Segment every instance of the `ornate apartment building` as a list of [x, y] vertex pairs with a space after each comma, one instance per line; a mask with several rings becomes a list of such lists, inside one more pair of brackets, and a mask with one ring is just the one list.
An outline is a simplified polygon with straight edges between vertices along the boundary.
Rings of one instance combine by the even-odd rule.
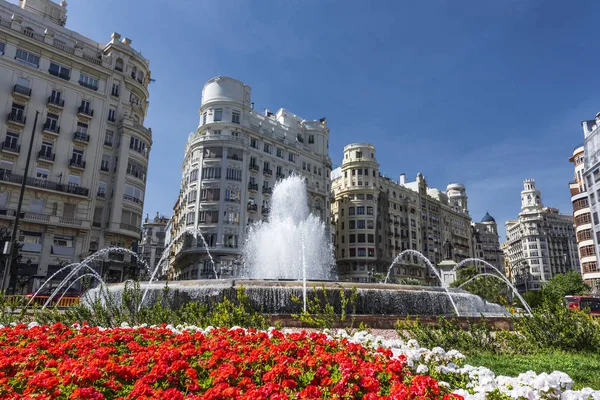
[[203, 89], [199, 128], [188, 137], [183, 160], [181, 190], [174, 207], [170, 237], [177, 242], [172, 247], [168, 274], [171, 279], [196, 279], [215, 278], [213, 267], [202, 240], [185, 233], [187, 229], [200, 229], [220, 276], [231, 276], [237, 266], [247, 225], [268, 218], [271, 196], [275, 182], [292, 174], [303, 176], [306, 180], [311, 210], [325, 221], [329, 221], [329, 199], [331, 163], [328, 153], [329, 130], [325, 119], [307, 121], [281, 108], [275, 114], [267, 110], [262, 114], [254, 110], [250, 86], [231, 78], [221, 76], [208, 80]]
[[595, 292], [600, 292], [600, 272], [599, 268], [600, 242], [600, 159], [600, 112], [595, 119], [581, 122], [584, 133], [584, 150], [583, 159], [576, 170], [583, 168], [582, 176], [578, 176], [581, 181], [581, 186], [587, 195], [587, 205], [583, 200], [583, 193], [573, 205], [580, 208], [579, 214], [576, 218], [577, 225], [582, 225], [581, 230], [582, 239], [585, 239], [586, 243], [580, 250], [582, 257], [582, 272], [584, 280], [590, 285]]
[[[473, 257], [483, 260], [494, 266], [500, 271], [504, 273], [505, 269], [505, 262], [503, 252], [500, 246], [498, 231], [495, 219], [487, 212], [480, 222], [472, 222], [472, 234], [473, 242], [472, 246], [473, 252]], [[486, 268], [482, 265], [478, 265], [479, 269], [482, 270]]]
[[[98, 43], [66, 28], [66, 1], [58, 4], [48, 0], [22, 0], [16, 5], [0, 0], [0, 171], [0, 226], [9, 227], [14, 223], [21, 183], [26, 179], [26, 188], [19, 222], [18, 239], [23, 245], [21, 263], [14, 265], [6, 284], [17, 290], [30, 290], [62, 266], [82, 259], [98, 249], [112, 245], [133, 248], [139, 239], [149, 153], [152, 142], [151, 130], [143, 126], [148, 106], [149, 61], [131, 46], [131, 40], [114, 33], [108, 43]], [[110, 259], [100, 260], [98, 265], [107, 281], [123, 280], [134, 271], [136, 267], [128, 264], [128, 257], [116, 255]], [[24, 177], [25, 164], [32, 134], [33, 144], [28, 176]], [[32, 132], [37, 111], [39, 114], [36, 129]]]
[[[379, 172], [375, 147], [365, 143], [345, 145], [342, 165], [332, 173], [332, 194], [331, 207], [332, 223], [335, 228], [334, 240], [339, 279], [357, 282], [368, 282], [374, 273], [385, 274], [396, 256], [404, 250], [413, 249], [422, 253], [436, 265], [445, 258], [442, 249], [446, 241], [452, 244], [454, 261], [459, 261], [472, 256], [471, 220], [469, 216], [465, 186], [458, 184], [448, 185], [446, 193], [429, 187], [422, 174], [418, 174], [415, 182], [406, 182], [404, 174], [397, 183]], [[413, 256], [405, 258], [392, 269], [393, 278], [412, 278], [435, 284], [439, 284], [421, 261]]]
[[509, 261], [509, 274], [519, 291], [539, 290], [543, 284], [557, 274], [575, 270], [579, 271], [579, 262], [573, 216], [559, 213], [558, 209], [542, 206], [541, 193], [536, 187], [535, 180], [524, 180], [524, 189], [521, 193], [521, 210], [518, 219], [506, 221], [507, 237], [507, 244], [504, 248], [506, 257]]
[[[142, 228], [142, 236], [139, 248], [139, 254], [149, 267], [150, 271], [154, 271], [156, 265], [157, 266], [165, 248], [165, 240], [169, 218], [162, 216], [157, 212], [156, 216], [151, 219], [146, 215]], [[164, 265], [168, 265], [166, 261]]]

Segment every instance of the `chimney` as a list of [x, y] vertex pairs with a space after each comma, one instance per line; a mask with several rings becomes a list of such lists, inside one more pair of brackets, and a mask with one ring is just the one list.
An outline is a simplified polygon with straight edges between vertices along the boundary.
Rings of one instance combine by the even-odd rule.
[[406, 175], [407, 174], [403, 173], [401, 174], [400, 175], [400, 179], [399, 181], [401, 185], [404, 185], [406, 182]]
[[123, 38], [122, 43], [125, 45], [129, 45], [127, 46], [131, 45], [132, 41], [131, 39], [127, 38]]

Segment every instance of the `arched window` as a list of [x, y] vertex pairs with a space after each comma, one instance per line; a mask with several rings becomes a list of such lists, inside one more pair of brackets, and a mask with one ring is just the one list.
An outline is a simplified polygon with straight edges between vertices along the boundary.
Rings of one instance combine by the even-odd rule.
[[137, 78], [138, 82], [143, 83], [144, 75], [142, 71], [138, 71], [137, 74]]
[[122, 72], [123, 72], [123, 60], [120, 58], [119, 57], [116, 61], [115, 66], [115, 70]]

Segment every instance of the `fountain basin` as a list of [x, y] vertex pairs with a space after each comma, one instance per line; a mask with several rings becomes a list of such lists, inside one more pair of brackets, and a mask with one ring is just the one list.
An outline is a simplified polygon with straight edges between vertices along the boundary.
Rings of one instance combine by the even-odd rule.
[[[347, 298], [356, 287], [358, 297], [355, 304], [355, 314], [364, 315], [417, 316], [450, 316], [454, 314], [453, 306], [444, 288], [422, 286], [387, 284], [320, 281], [309, 281], [307, 285], [309, 299], [315, 294], [315, 287], [320, 297], [321, 288], [325, 288], [327, 302], [333, 305], [338, 313], [341, 308], [339, 290], [344, 288]], [[192, 280], [167, 282], [171, 291], [178, 291], [180, 300], [184, 302], [214, 303], [225, 298], [235, 299], [237, 289], [243, 287], [254, 309], [270, 314], [293, 314], [302, 312], [302, 303], [292, 301], [292, 294], [302, 300], [302, 281], [276, 280], [231, 279], [233, 280]], [[484, 301], [480, 297], [459, 289], [448, 289], [457, 306], [461, 317], [505, 317], [509, 315], [508, 311], [500, 305]], [[146, 305], [154, 303], [162, 293], [166, 283], [158, 281], [150, 284], [142, 282], [141, 287], [144, 291], [148, 286], [148, 295], [145, 301]], [[108, 290], [119, 300], [124, 287], [123, 283], [107, 285]], [[92, 298], [99, 292], [93, 288], [89, 293]]]

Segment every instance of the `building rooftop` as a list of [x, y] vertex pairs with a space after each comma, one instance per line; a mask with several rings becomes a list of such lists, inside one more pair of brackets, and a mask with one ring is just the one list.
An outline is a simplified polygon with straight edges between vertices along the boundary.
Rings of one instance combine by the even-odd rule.
[[481, 221], [482, 223], [491, 222], [496, 223], [495, 219], [487, 212], [486, 213], [484, 217], [483, 217]]

